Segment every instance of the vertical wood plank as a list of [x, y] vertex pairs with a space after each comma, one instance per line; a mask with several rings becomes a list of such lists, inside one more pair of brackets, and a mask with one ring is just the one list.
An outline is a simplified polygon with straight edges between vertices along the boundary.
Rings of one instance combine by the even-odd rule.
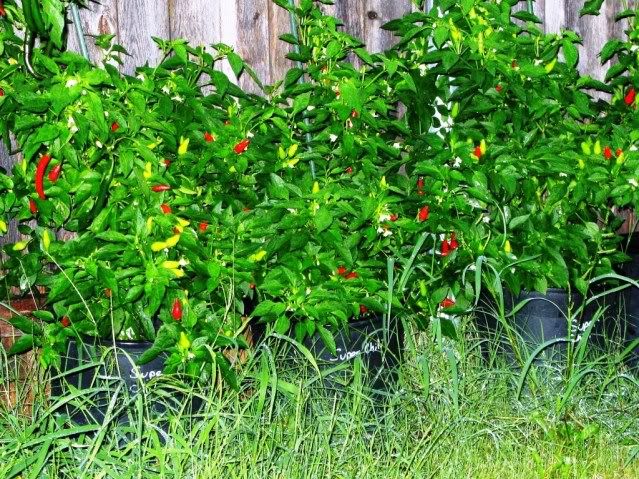
[[[253, 68], [262, 82], [267, 83], [271, 82], [270, 67], [270, 61], [271, 55], [267, 48], [270, 44], [269, 23], [269, 8], [270, 0], [254, 0], [250, 2], [236, 2], [237, 16], [237, 51]], [[240, 84], [250, 92], [259, 93], [259, 89], [248, 75], [243, 75]]]
[[293, 50], [291, 45], [278, 39], [282, 34], [291, 32], [289, 12], [271, 2], [269, 4], [269, 44], [268, 48], [270, 53], [270, 83], [274, 83], [283, 79], [287, 70], [294, 66], [294, 62], [286, 59], [286, 55]]
[[[112, 34], [118, 34], [117, 6], [118, 0], [111, 0], [100, 3], [96, 2], [89, 3], [87, 8], [83, 8], [80, 12], [82, 30], [84, 33], [91, 60], [98, 65], [103, 60], [104, 54], [102, 50], [95, 45], [94, 38], [99, 35]], [[79, 43], [77, 39], [78, 27], [72, 23], [69, 28], [68, 46], [70, 50], [80, 52]], [[116, 37], [116, 44], [118, 40]]]
[[168, 4], [169, 12], [169, 24], [172, 39], [181, 38], [187, 39], [192, 46], [206, 46], [216, 43], [220, 41], [219, 31], [214, 26], [223, 20], [219, 16], [219, 9], [211, 8], [211, 4], [210, 0], [169, 0]]
[[148, 63], [154, 66], [161, 58], [161, 53], [151, 37], [170, 38], [169, 12], [167, 0], [122, 0], [117, 3], [117, 12], [119, 36], [121, 44], [126, 48], [130, 55], [124, 58], [123, 71], [127, 73], [134, 73], [135, 67]]
[[368, 50], [374, 52], [379, 52], [389, 48], [396, 41], [392, 32], [382, 30], [381, 26], [392, 19], [397, 18], [412, 10], [412, 0], [339, 0], [336, 4], [336, 12], [338, 17], [344, 19], [346, 31], [365, 42]]

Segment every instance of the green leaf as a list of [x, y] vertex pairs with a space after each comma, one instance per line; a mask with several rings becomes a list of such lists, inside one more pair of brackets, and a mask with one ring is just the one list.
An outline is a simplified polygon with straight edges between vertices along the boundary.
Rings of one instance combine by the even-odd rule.
[[49, 31], [50, 37], [56, 47], [61, 49], [63, 46], [63, 31], [65, 27], [65, 20], [64, 15], [66, 10], [65, 7], [60, 0], [42, 0], [42, 12], [45, 25]]
[[286, 315], [281, 315], [283, 316], [279, 316], [275, 323], [275, 324], [274, 328], [276, 333], [281, 334], [285, 334], [289, 332], [290, 328], [290, 318]]
[[24, 316], [14, 316], [8, 321], [12, 326], [26, 334], [39, 336], [44, 332], [38, 323]]
[[440, 49], [449, 36], [449, 26], [441, 25], [434, 29], [433, 39], [436, 47]]
[[317, 330], [322, 340], [327, 348], [333, 355], [337, 355], [336, 347], [336, 343], [333, 335], [330, 331], [320, 324], [317, 324]]
[[599, 54], [601, 62], [606, 62], [621, 51], [625, 49], [625, 42], [618, 39], [612, 39], [606, 43]]
[[578, 49], [575, 46], [570, 40], [564, 38], [563, 45], [563, 50], [565, 59], [567, 64], [572, 68], [573, 68], [577, 65], [579, 57]]
[[236, 391], [239, 391], [239, 388], [236, 375], [232, 369], [228, 360], [220, 353], [216, 351], [216, 363], [223, 378], [227, 384]]
[[30, 350], [34, 348], [34, 336], [30, 334], [19, 337], [17, 340], [16, 340], [7, 353], [10, 356], [14, 355], [21, 354]]
[[511, 15], [515, 18], [522, 21], [535, 23], [539, 24], [543, 22], [535, 15], [527, 11], [523, 10]]
[[332, 214], [330, 210], [326, 207], [322, 206], [317, 212], [314, 220], [317, 231], [321, 232], [329, 228], [332, 223], [334, 219]]
[[591, 15], [599, 15], [601, 7], [605, 0], [587, 0], [584, 5], [584, 6], [580, 12], [580, 16]]
[[236, 77], [240, 77], [244, 69], [244, 62], [240, 56], [233, 52], [228, 52], [227, 57], [228, 61]]

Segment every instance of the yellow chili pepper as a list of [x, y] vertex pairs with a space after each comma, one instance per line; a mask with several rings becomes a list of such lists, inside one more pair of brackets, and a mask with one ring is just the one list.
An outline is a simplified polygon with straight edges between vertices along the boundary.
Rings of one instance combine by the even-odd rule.
[[151, 246], [152, 251], [157, 252], [161, 251], [164, 249], [168, 248], [168, 244], [165, 242], [154, 242]]
[[600, 155], [602, 152], [601, 142], [598, 139], [595, 143], [594, 147], [593, 152], [595, 155]]
[[312, 192], [314, 194], [316, 194], [320, 192], [320, 187], [318, 182], [316, 180], [313, 185]]
[[286, 152], [282, 146], [281, 145], [278, 149], [278, 156], [280, 160], [285, 160], [287, 155]]
[[249, 256], [249, 260], [253, 262], [259, 262], [263, 260], [266, 257], [267, 253], [265, 250], [261, 250]]
[[164, 261], [161, 266], [164, 268], [169, 269], [176, 269], [180, 267], [180, 263], [177, 261]]
[[48, 252], [51, 243], [51, 239], [48, 230], [44, 230], [42, 237], [43, 247], [45, 252]]
[[186, 154], [188, 150], [190, 139], [182, 137], [181, 136], [180, 143], [178, 150], [178, 155], [182, 156]]
[[480, 150], [482, 154], [482, 155], [486, 153], [487, 149], [487, 144], [485, 139], [482, 139], [480, 143]]
[[512, 252], [512, 248], [511, 244], [509, 240], [506, 240], [505, 244], [504, 245], [504, 252], [507, 254], [511, 254]]
[[287, 153], [289, 158], [293, 158], [296, 154], [298, 150], [299, 146], [298, 144], [294, 144], [290, 146]]
[[176, 235], [175, 235], [166, 240], [166, 243], [169, 248], [172, 247], [174, 247], [178, 243], [180, 239], [180, 235], [178, 234]]
[[183, 350], [187, 350], [191, 347], [191, 342], [185, 332], [180, 332], [180, 338], [178, 344], [179, 349]]
[[3, 235], [7, 233], [8, 229], [6, 222], [2, 220], [0, 220], [0, 235]]
[[152, 164], [151, 162], [147, 162], [145, 165], [145, 169], [143, 175], [145, 179], [147, 179], [151, 178], [153, 174], [152, 169]]
[[22, 251], [26, 248], [29, 242], [27, 241], [20, 241], [14, 244], [12, 249], [17, 252]]
[[557, 62], [557, 59], [555, 58], [549, 63], [545, 66], [545, 70], [547, 74], [551, 73], [553, 70]]

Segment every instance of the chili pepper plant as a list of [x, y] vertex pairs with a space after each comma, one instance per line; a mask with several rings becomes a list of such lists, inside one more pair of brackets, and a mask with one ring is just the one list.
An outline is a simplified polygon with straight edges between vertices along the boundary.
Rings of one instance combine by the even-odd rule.
[[276, 2], [292, 14], [298, 29], [280, 38], [292, 45], [293, 51], [287, 57], [297, 63], [270, 91], [270, 102], [276, 110], [272, 123], [279, 136], [276, 167], [270, 179], [264, 201], [255, 207], [252, 230], [260, 232], [258, 240], [263, 242], [254, 281], [259, 302], [253, 314], [262, 321], [272, 322], [277, 333], [292, 333], [298, 341], [318, 333], [329, 347], [335, 349], [333, 334], [351, 321], [369, 318], [386, 313], [401, 314], [406, 307], [398, 280], [391, 278], [407, 277], [412, 269], [410, 254], [421, 247], [418, 241], [420, 225], [428, 216], [427, 209], [404, 205], [412, 188], [402, 171], [406, 125], [398, 114], [396, 96], [390, 84], [398, 66], [381, 55], [368, 53], [361, 42], [341, 30], [339, 20], [324, 13], [315, 1], [303, 0], [297, 8], [285, 2]]
[[[266, 125], [274, 112], [262, 98], [245, 94], [215, 67], [221, 60], [229, 60], [238, 76], [246, 66], [228, 46], [216, 45], [214, 49], [192, 48], [184, 41], [156, 41], [164, 56], [156, 68], [140, 67], [134, 76], [122, 75], [114, 65], [123, 51], [109, 36], [97, 38], [98, 43], [107, 53], [104, 64], [96, 67], [75, 53], [65, 52], [49, 56], [36, 47], [31, 65], [43, 78], [33, 77], [21, 57], [21, 41], [14, 35], [20, 18], [2, 19], [4, 49], [0, 58], [0, 127], [7, 147], [21, 156], [10, 175], [3, 174], [0, 187], [7, 191], [0, 204], [7, 217], [1, 226], [15, 219], [25, 240], [4, 246], [3, 297], [9, 294], [7, 286], [17, 286], [24, 292], [45, 291], [45, 307], [12, 353], [38, 346], [43, 365], [58, 365], [68, 339], [82, 340], [87, 336], [110, 339], [155, 341], [142, 359], [143, 363], [167, 352], [167, 371], [182, 371], [194, 376], [211, 377], [218, 368], [232, 385], [236, 381], [222, 350], [247, 346], [244, 338], [243, 303], [236, 287], [248, 289], [259, 254], [245, 226], [258, 199], [256, 184], [270, 178], [268, 158], [277, 156], [271, 131]], [[73, 234], [67, 241], [57, 241], [55, 231]]]
[[577, 72], [579, 36], [568, 29], [559, 34], [544, 34], [539, 19], [527, 11], [514, 11], [519, 1], [466, 1], [436, 0], [430, 13], [411, 13], [384, 26], [398, 35], [399, 43], [389, 55], [400, 71], [410, 76], [410, 83], [394, 86], [407, 110], [406, 119], [411, 135], [407, 143], [411, 153], [405, 167], [413, 185], [413, 209], [427, 203], [431, 210], [428, 225], [443, 263], [442, 275], [424, 303], [434, 310], [444, 301], [461, 312], [478, 299], [480, 282], [475, 282], [476, 274], [493, 271], [515, 296], [522, 290], [544, 292], [550, 287], [573, 288], [585, 294], [592, 278], [612, 271], [612, 265], [621, 258], [615, 250], [617, 220], [610, 210], [620, 159], [628, 145], [604, 140], [596, 123], [603, 109], [588, 93], [602, 84]]

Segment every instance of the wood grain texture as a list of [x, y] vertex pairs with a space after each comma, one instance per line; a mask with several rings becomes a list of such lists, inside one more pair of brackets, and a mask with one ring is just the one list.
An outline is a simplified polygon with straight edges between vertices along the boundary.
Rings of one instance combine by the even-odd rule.
[[[262, 82], [269, 83], [271, 76], [270, 60], [271, 54], [268, 48], [270, 44], [269, 13], [270, 0], [254, 0], [250, 2], [236, 2], [237, 16], [237, 51], [255, 71]], [[250, 92], [258, 93], [260, 90], [248, 75], [243, 75], [240, 84]]]
[[[84, 32], [91, 60], [96, 63], [101, 62], [104, 58], [104, 52], [99, 48], [95, 44], [94, 38], [99, 35], [112, 34], [118, 35], [118, 12], [117, 8], [118, 0], [101, 0], [101, 2], [89, 3], [87, 8], [80, 10], [81, 22], [81, 31]], [[69, 27], [68, 45], [70, 50], [80, 51], [78, 39], [78, 27], [72, 23]]]
[[119, 0], [117, 3], [118, 35], [120, 42], [128, 51], [130, 55], [124, 58], [123, 70], [129, 74], [134, 72], [135, 67], [146, 64], [155, 65], [161, 58], [161, 53], [151, 37], [170, 38], [170, 31], [169, 12], [167, 0]]
[[278, 39], [283, 33], [289, 33], [291, 30], [289, 15], [287, 11], [271, 2], [269, 5], [269, 31], [270, 35], [268, 48], [270, 53], [270, 84], [284, 79], [287, 70], [294, 66], [294, 62], [287, 59], [286, 55], [292, 51], [293, 46]]

